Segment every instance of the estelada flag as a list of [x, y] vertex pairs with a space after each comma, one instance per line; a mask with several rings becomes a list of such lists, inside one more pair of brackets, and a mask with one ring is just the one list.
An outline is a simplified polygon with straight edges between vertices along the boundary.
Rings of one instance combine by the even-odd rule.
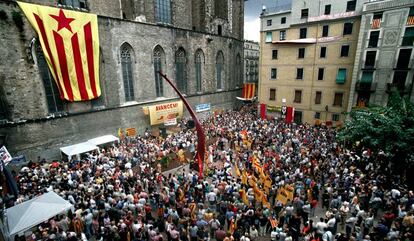
[[42, 49], [52, 75], [58, 87], [61, 99], [72, 101], [84, 101], [97, 98], [101, 95], [101, 91], [99, 81], [99, 40], [97, 15], [88, 13], [60, 9], [58, 8], [18, 2], [20, 7], [35, 30], [38, 34]]

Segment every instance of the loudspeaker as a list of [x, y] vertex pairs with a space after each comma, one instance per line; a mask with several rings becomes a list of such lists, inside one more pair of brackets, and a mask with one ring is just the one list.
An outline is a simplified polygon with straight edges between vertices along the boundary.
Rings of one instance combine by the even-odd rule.
[[193, 120], [191, 119], [192, 120], [188, 120], [187, 124], [187, 128], [192, 129], [195, 127], [195, 124]]

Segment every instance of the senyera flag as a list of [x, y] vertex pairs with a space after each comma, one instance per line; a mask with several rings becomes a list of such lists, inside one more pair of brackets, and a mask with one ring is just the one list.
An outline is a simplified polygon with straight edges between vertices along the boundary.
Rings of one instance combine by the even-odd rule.
[[254, 101], [255, 97], [255, 91], [256, 85], [253, 83], [247, 83], [243, 85], [242, 97], [235, 97], [239, 100], [246, 101]]
[[18, 3], [29, 21], [38, 34], [42, 49], [52, 75], [58, 87], [61, 98], [70, 101], [84, 101], [94, 99], [101, 95], [101, 91], [99, 83], [99, 41], [97, 15], [88, 13], [67, 10], [51, 7], [19, 2]]
[[255, 84], [253, 83], [247, 83], [243, 85], [243, 88], [242, 97], [249, 100], [253, 98], [254, 98], [255, 94]]

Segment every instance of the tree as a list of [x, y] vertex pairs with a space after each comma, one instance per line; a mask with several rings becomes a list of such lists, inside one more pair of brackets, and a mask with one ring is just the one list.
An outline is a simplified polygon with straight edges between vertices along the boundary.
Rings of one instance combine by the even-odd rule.
[[388, 105], [384, 107], [377, 106], [363, 109], [354, 110], [350, 112], [350, 119], [346, 121], [345, 125], [338, 134], [338, 140], [343, 142], [350, 146], [357, 149], [366, 148], [370, 148], [375, 154], [382, 150], [387, 155], [393, 167], [393, 171], [399, 171], [406, 170], [413, 167], [414, 145], [414, 104], [407, 99], [402, 97], [397, 93], [391, 93], [389, 99]]

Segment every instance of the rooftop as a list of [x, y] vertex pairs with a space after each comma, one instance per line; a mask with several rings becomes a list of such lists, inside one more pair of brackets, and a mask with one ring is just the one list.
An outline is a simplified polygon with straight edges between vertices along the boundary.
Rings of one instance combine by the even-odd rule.
[[281, 13], [287, 12], [291, 11], [292, 7], [292, 6], [291, 2], [290, 4], [286, 4], [273, 7], [267, 8], [264, 5], [263, 7], [261, 15], [271, 15]]

